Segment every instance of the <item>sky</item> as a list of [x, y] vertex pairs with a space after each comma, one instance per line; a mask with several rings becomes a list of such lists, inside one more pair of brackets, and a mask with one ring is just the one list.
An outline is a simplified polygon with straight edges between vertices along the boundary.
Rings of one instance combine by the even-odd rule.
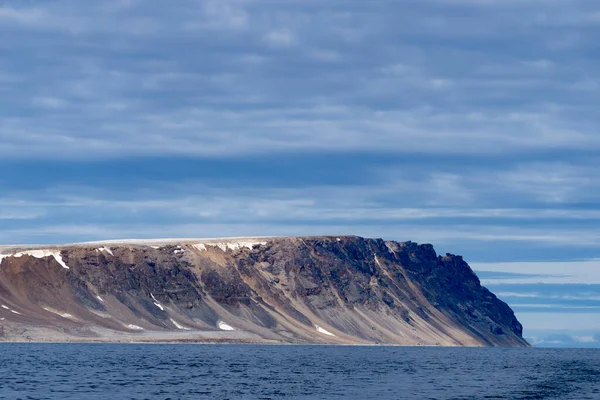
[[191, 237], [347, 234], [433, 244], [439, 253], [463, 254], [486, 286], [514, 308], [530, 341], [539, 346], [600, 347], [600, 145], [598, 104], [600, 100], [600, 4], [592, 0], [327, 0], [179, 0], [175, 3], [156, 0], [6, 0], [0, 3], [0, 243], [59, 243], [122, 238]]

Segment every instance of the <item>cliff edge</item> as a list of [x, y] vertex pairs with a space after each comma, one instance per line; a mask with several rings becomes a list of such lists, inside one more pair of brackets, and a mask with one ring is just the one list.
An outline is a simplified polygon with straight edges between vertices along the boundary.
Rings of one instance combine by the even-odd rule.
[[453, 255], [438, 256], [431, 245], [344, 236], [340, 237], [309, 237], [117, 241], [54, 246], [4, 246], [0, 248], [0, 341], [171, 342], [380, 344], [463, 346], [529, 346], [522, 336], [522, 328], [510, 307], [485, 288], [462, 257]]

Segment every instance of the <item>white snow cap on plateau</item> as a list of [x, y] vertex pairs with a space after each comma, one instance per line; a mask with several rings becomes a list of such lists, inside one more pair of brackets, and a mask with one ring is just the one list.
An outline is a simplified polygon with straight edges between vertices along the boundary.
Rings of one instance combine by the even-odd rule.
[[222, 330], [229, 331], [233, 331], [236, 329], [222, 321], [219, 321], [218, 323], [218, 327]]
[[226, 242], [204, 243], [200, 243], [193, 245], [196, 249], [201, 250], [206, 250], [206, 246], [211, 246], [220, 248], [224, 252], [228, 250], [228, 249], [233, 250], [237, 250], [242, 248], [246, 248], [251, 249], [256, 245], [264, 245], [268, 242], [260, 241], [240, 241], [238, 242]]
[[11, 256], [18, 258], [27, 255], [36, 258], [44, 258], [52, 256], [63, 268], [68, 269], [70, 268], [66, 265], [61, 256], [60, 251], [56, 250], [55, 251], [49, 250], [27, 250], [29, 251], [20, 252]]
[[109, 240], [72, 243], [68, 244], [69, 246], [74, 245], [97, 246], [112, 246], [135, 245], [140, 245], [155, 248], [159, 248], [170, 245], [177, 245], [201, 243], [214, 246], [218, 243], [226, 244], [227, 243], [238, 243], [243, 244], [248, 243], [253, 244], [264, 243], [261, 241], [277, 238], [277, 236], [247, 236], [243, 237], [232, 237], [202, 238], [167, 238], [145, 239], [125, 239]]
[[316, 330], [320, 333], [330, 336], [335, 336], [335, 335], [328, 331], [317, 325], [315, 325]]

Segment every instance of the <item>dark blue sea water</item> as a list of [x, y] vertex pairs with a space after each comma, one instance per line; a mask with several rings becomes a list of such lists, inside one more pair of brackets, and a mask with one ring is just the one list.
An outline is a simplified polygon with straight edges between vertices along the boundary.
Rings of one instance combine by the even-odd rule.
[[333, 399], [575, 399], [600, 399], [600, 351], [568, 349], [507, 349], [293, 346], [223, 345], [43, 344], [0, 344], [0, 398], [7, 399]]

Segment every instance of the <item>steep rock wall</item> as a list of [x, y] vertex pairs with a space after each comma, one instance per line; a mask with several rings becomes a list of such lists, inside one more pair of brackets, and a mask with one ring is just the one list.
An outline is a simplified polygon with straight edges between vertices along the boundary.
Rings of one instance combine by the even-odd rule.
[[471, 346], [529, 346], [522, 338], [522, 327], [509, 307], [481, 285], [478, 278], [459, 255], [438, 256], [431, 245], [349, 237], [291, 237], [287, 238], [196, 240], [83, 244], [40, 249], [3, 248], [0, 262], [0, 341], [181, 341], [204, 342], [376, 344]]

